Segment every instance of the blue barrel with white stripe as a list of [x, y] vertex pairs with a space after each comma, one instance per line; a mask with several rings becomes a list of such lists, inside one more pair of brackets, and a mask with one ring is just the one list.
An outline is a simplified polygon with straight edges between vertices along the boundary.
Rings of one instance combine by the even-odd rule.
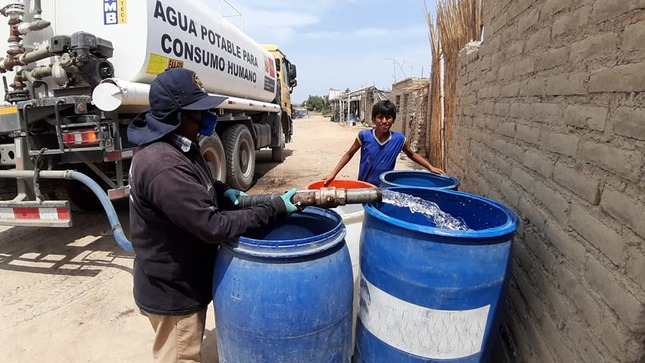
[[394, 187], [389, 190], [412, 195], [437, 204], [441, 210], [457, 218], [462, 218], [470, 230], [451, 230], [437, 228], [423, 215], [390, 204], [378, 203], [366, 205], [360, 244], [360, 257], [361, 283], [359, 317], [356, 329], [356, 344], [353, 362], [384, 363], [409, 362], [480, 362], [489, 352], [488, 346], [499, 322], [498, 308], [503, 301], [509, 273], [512, 240], [519, 223], [517, 215], [504, 205], [480, 196], [451, 190]]
[[214, 274], [213, 298], [217, 333], [217, 346], [219, 361], [231, 363], [248, 362], [257, 363], [348, 362], [352, 354], [353, 281], [352, 266], [345, 240], [346, 230], [339, 215], [332, 211], [315, 207], [306, 207], [303, 212], [293, 214], [279, 223], [252, 231], [235, 241], [222, 245], [217, 256]]
[[457, 190], [460, 183], [457, 178], [444, 174], [443, 175], [437, 174], [424, 170], [393, 170], [382, 173], [380, 176], [381, 183], [380, 188], [403, 187], [418, 187], [438, 189], [444, 189]]

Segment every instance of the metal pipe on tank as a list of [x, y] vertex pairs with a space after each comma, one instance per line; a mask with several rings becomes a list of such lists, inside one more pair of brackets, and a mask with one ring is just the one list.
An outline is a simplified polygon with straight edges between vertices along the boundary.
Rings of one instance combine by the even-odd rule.
[[31, 12], [32, 17], [32, 21], [26, 22], [21, 22], [15, 25], [16, 31], [21, 34], [27, 34], [33, 31], [37, 31], [42, 30], [50, 26], [52, 22], [45, 20], [43, 20], [41, 16], [42, 11], [41, 4], [41, 0], [35, 0], [34, 3], [33, 9]]
[[[94, 104], [100, 109], [104, 111], [113, 111], [122, 106], [149, 106], [148, 95], [150, 87], [149, 84], [125, 81], [117, 78], [111, 78], [102, 81], [93, 91], [92, 96]], [[250, 110], [276, 113], [280, 111], [279, 105], [265, 102], [222, 95], [212, 94], [218, 96], [227, 97], [227, 100], [217, 107], [221, 109], [244, 110]]]
[[98, 86], [94, 88], [92, 95], [93, 103], [100, 109], [104, 111], [113, 111], [122, 106], [128, 105], [141, 106], [148, 106], [149, 102], [148, 97], [150, 85], [142, 83], [130, 82], [114, 78], [110, 78], [102, 81]]
[[0, 71], [4, 71], [6, 69], [10, 69], [14, 66], [13, 57], [21, 53], [22, 53], [20, 32], [19, 34], [17, 27], [23, 20], [22, 20], [24, 13], [25, 6], [23, 0], [16, 0], [7, 3], [0, 11], [1, 15], [8, 17], [9, 33], [9, 38], [7, 39], [8, 45], [7, 53], [8, 57], [2, 60], [3, 67]]
[[33, 18], [38, 20], [41, 19], [42, 8], [41, 5], [41, 0], [34, 0]]
[[218, 108], [226, 109], [239, 110], [252, 110], [257, 111], [276, 112], [280, 112], [280, 106], [276, 104], [234, 97], [228, 97], [227, 101], [221, 104]]
[[21, 34], [26, 34], [32, 31], [36, 31], [44, 29], [48, 27], [48, 26], [52, 23], [46, 20], [39, 19], [31, 22], [23, 22], [17, 25], [16, 27], [17, 31]]
[[43, 59], [50, 57], [53, 54], [51, 54], [49, 46], [43, 47], [30, 52], [25, 53], [17, 57], [18, 64], [24, 65]]
[[33, 62], [43, 59], [47, 58], [51, 56], [50, 49], [48, 46], [26, 53], [20, 54], [5, 58], [0, 61], [0, 71], [14, 70], [12, 69], [18, 65], [26, 65]]
[[57, 62], [56, 64], [50, 65], [38, 66], [32, 69], [24, 69], [19, 72], [23, 78], [31, 82], [43, 79], [47, 77], [51, 77], [59, 86], [63, 86], [68, 82], [68, 78], [66, 74]]

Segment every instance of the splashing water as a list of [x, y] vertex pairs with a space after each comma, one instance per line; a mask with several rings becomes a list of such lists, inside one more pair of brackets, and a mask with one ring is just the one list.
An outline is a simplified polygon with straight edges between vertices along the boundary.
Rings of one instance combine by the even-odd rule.
[[436, 203], [419, 198], [411, 195], [389, 190], [382, 190], [382, 201], [385, 203], [400, 207], [408, 208], [413, 213], [420, 213], [430, 220], [438, 228], [454, 230], [462, 230], [466, 231], [470, 230], [463, 219], [454, 217], [449, 214], [442, 211]]

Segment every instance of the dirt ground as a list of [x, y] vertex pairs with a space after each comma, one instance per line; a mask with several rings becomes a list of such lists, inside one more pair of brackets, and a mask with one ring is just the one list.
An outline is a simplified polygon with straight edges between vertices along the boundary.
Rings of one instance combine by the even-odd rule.
[[[132, 269], [133, 255], [118, 246], [111, 235], [108, 220], [103, 212], [74, 215], [74, 227], [60, 229], [54, 228], [0, 227], [0, 362], [83, 362], [102, 363], [151, 361], [152, 331], [147, 320], [136, 311], [132, 296]], [[293, 141], [287, 145], [285, 163], [272, 163], [270, 149], [257, 153], [256, 183], [247, 193], [254, 194], [286, 191], [291, 188], [305, 189], [308, 184], [321, 178], [330, 172], [341, 156], [349, 147], [361, 127], [341, 126], [320, 115], [295, 120]], [[216, 342], [212, 306], [209, 310], [203, 353], [205, 362], [217, 362]], [[358, 153], [337, 177], [354, 180], [358, 174]], [[127, 236], [128, 230], [127, 203], [117, 203], [118, 214]], [[414, 169], [416, 164], [408, 160], [398, 160], [396, 169]]]

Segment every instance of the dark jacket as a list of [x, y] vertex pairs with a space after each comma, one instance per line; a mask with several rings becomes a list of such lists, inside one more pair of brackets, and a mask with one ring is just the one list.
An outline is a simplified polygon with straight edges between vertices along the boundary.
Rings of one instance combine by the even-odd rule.
[[218, 244], [237, 237], [252, 229], [269, 224], [278, 216], [286, 215], [285, 203], [278, 198], [269, 203], [239, 210], [224, 210], [220, 208], [224, 191], [230, 189], [227, 185], [217, 181], [213, 182], [209, 171], [195, 144], [186, 153], [167, 138], [139, 148], [134, 156], [130, 173], [131, 196], [130, 201], [130, 226], [131, 240], [136, 256], [134, 266], [134, 295], [136, 303], [142, 310], [161, 315], [181, 315], [191, 313], [206, 307], [212, 299], [212, 282], [213, 270]]

